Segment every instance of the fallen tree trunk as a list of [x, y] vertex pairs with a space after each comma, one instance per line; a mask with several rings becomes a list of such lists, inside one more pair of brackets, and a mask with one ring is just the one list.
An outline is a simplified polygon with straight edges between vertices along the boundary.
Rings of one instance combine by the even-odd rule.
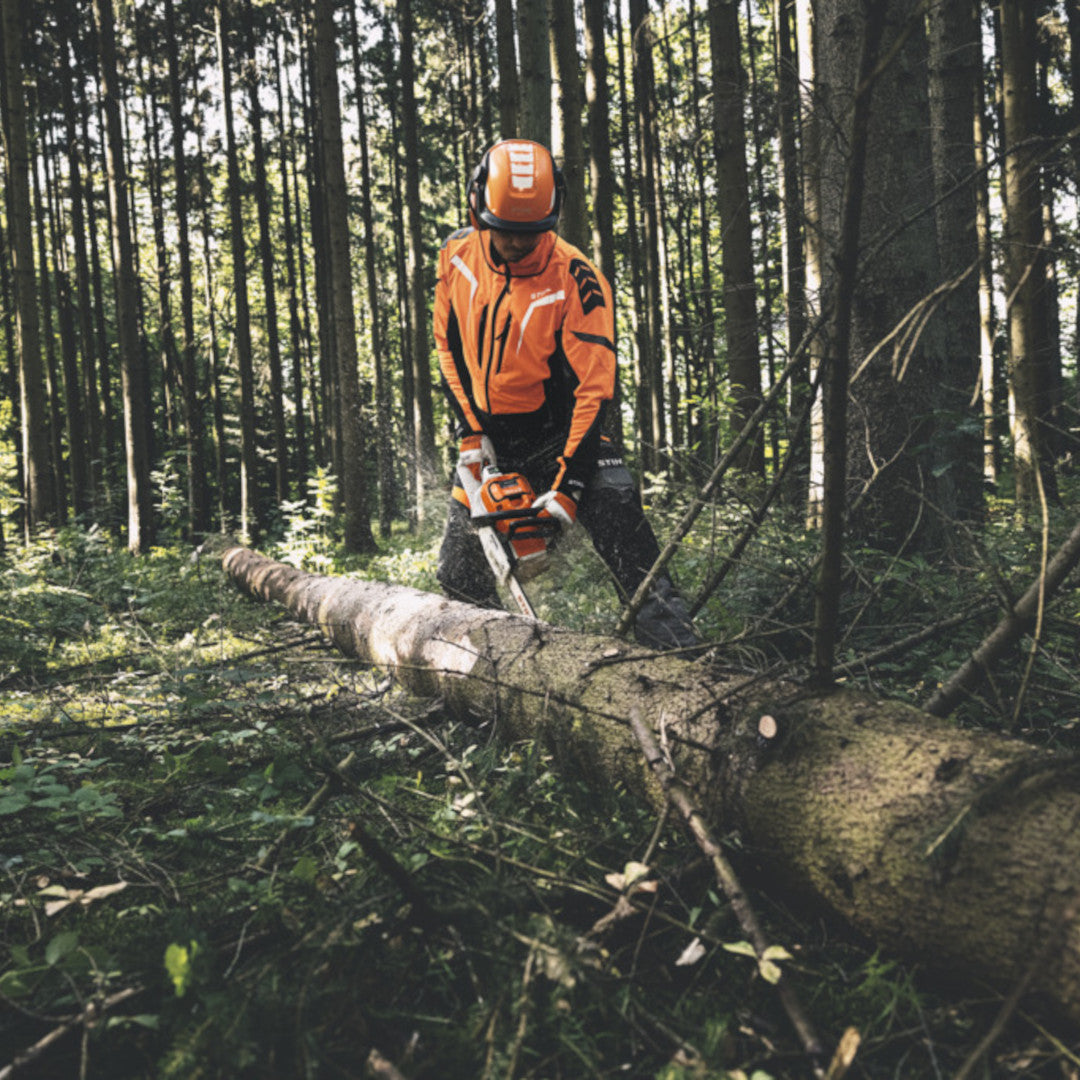
[[297, 617], [318, 626], [341, 651], [385, 668], [417, 694], [441, 696], [455, 710], [494, 719], [503, 738], [537, 737], [604, 783], [622, 782], [659, 803], [663, 798], [639, 750], [628, 719], [635, 709], [648, 720], [704, 811], [733, 831], [790, 889], [827, 906], [875, 942], [933, 968], [1006, 988], [1024, 977], [1080, 1022], [1080, 928], [1072, 918], [1080, 892], [1080, 796], [1077, 761], [991, 734], [970, 732], [898, 702], [849, 691], [811, 692], [795, 684], [759, 680], [641, 651], [620, 640], [565, 631], [503, 612], [488, 611], [396, 585], [312, 575], [235, 546], [222, 556], [227, 572], [250, 594], [283, 604]]

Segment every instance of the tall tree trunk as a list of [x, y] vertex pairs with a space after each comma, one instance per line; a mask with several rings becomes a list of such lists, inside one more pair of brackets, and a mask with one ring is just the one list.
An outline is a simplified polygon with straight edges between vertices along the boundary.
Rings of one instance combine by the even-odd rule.
[[215, 8], [217, 45], [224, 116], [228, 198], [234, 299], [234, 342], [240, 389], [240, 525], [242, 537], [255, 541], [260, 529], [258, 510], [258, 456], [256, 438], [256, 410], [247, 269], [247, 249], [244, 229], [241, 179], [235, 125], [229, 33], [229, 0], [218, 0]]
[[[116, 427], [113, 388], [113, 376], [109, 362], [110, 353], [107, 341], [105, 313], [105, 287], [99, 243], [91, 243], [89, 247], [94, 349], [98, 361], [91, 375], [94, 381], [91, 394], [98, 403], [98, 423], [101, 434], [100, 447], [100, 478], [99, 496], [104, 505], [112, 507], [116, 462]], [[98, 236], [98, 199], [95, 183], [96, 170], [92, 150], [95, 144], [90, 140], [89, 131], [91, 107], [82, 109], [80, 117], [81, 142], [88, 159], [84, 190], [87, 233], [92, 239]], [[104, 156], [102, 152], [101, 165], [104, 173]], [[111, 222], [106, 229], [111, 238]]]
[[550, 148], [552, 131], [551, 57], [548, 49], [551, 0], [530, 0], [526, 3], [517, 0], [517, 26], [521, 103], [518, 132], [521, 137], [531, 139]]
[[214, 298], [213, 261], [211, 251], [212, 231], [209, 200], [210, 187], [205, 174], [205, 158], [203, 146], [203, 127], [201, 110], [196, 106], [193, 122], [197, 143], [196, 169], [197, 189], [204, 193], [200, 204], [202, 251], [203, 289], [209, 356], [208, 386], [211, 402], [215, 488], [219, 531], [223, 533], [231, 530], [230, 513], [230, 477], [227, 461], [227, 441], [221, 387], [221, 351], [219, 341], [217, 313]]
[[[804, 338], [808, 325], [806, 295], [806, 260], [803, 236], [802, 181], [798, 153], [799, 119], [799, 81], [795, 0], [779, 0], [774, 6], [774, 52], [777, 76], [777, 120], [778, 144], [777, 163], [781, 204], [780, 221], [780, 243], [788, 358], [801, 348], [806, 349]], [[798, 460], [790, 470], [785, 495], [793, 506], [804, 505], [809, 465], [808, 441], [801, 440], [797, 446], [789, 446], [788, 453], [795, 454]], [[809, 391], [809, 362], [804, 351], [804, 361], [791, 381], [788, 417], [800, 416]]]
[[[745, 81], [741, 65], [741, 42], [738, 7], [734, 0], [708, 0], [714, 107], [713, 136], [717, 170], [717, 204], [722, 238], [722, 269], [729, 380], [734, 401], [732, 427], [740, 431], [761, 400], [761, 383], [752, 234], [743, 111]], [[763, 439], [759, 436], [749, 441], [738, 463], [747, 473], [762, 474], [764, 462]]]
[[289, 152], [295, 153], [290, 110], [286, 106], [286, 92], [284, 88], [281, 58], [281, 36], [275, 42], [274, 56], [279, 136], [279, 161], [281, 192], [281, 211], [285, 252], [286, 285], [289, 319], [291, 392], [294, 404], [294, 425], [295, 451], [292, 462], [294, 474], [302, 492], [310, 458], [304, 397], [303, 352], [305, 339], [303, 335], [300, 314], [300, 298], [298, 292], [296, 244], [294, 238], [302, 233], [301, 221], [297, 218], [294, 231], [293, 211], [290, 193]]
[[[910, 544], [939, 551], [945, 540], [945, 524], [926, 504], [936, 504], [938, 461], [932, 451], [938, 435], [932, 419], [939, 392], [944, 349], [943, 327], [931, 317], [939, 297], [940, 272], [934, 218], [925, 212], [933, 178], [928, 124], [927, 45], [922, 9], [906, 0], [885, 0], [881, 55], [886, 61], [874, 79], [875, 106], [869, 118], [862, 236], [889, 238], [860, 260], [851, 332], [852, 366], [848, 434], [849, 498], [873, 485], [848, 521], [855, 536], [895, 552]], [[819, 82], [832, 117], [844, 117], [856, 95], [850, 60], [863, 31], [862, 5], [848, 0], [823, 0], [817, 5]], [[835, 247], [841, 227], [843, 183], [851, 150], [842, 131], [833, 123], [821, 149], [824, 234]]]
[[1023, 978], [1080, 1021], [1080, 925], [1066, 914], [1080, 889], [1080, 799], [1072, 755], [1046, 753], [1017, 740], [962, 729], [904, 704], [854, 692], [816, 693], [794, 683], [720, 675], [672, 657], [635, 658], [633, 679], [616, 660], [629, 658], [630, 647], [609, 637], [582, 635], [392, 585], [311, 575], [238, 547], [223, 553], [227, 573], [251, 594], [283, 604], [298, 618], [318, 626], [341, 651], [389, 670], [415, 693], [441, 696], [451, 708], [469, 716], [498, 714], [500, 739], [544, 739], [559, 761], [571, 761], [597, 785], [619, 784], [660, 806], [665, 794], [649, 778], [629, 725], [631, 715], [664, 727], [664, 739], [679, 775], [699, 793], [703, 814], [737, 836], [795, 901], [829, 908], [881, 947], [907, 954], [931, 971], [1010, 989]]
[[408, 303], [412, 346], [411, 355], [414, 410], [416, 503], [418, 519], [423, 521], [425, 496], [429, 488], [442, 484], [436, 478], [434, 427], [430, 357], [431, 353], [427, 293], [424, 271], [424, 245], [421, 213], [418, 117], [414, 88], [416, 78], [413, 33], [412, 0], [400, 0], [398, 7], [398, 22], [401, 41], [401, 137], [404, 154], [405, 209], [407, 216], [407, 251]]
[[500, 138], [511, 138], [519, 135], [521, 99], [518, 69], [516, 33], [512, 0], [495, 0], [496, 36], [496, 47], [498, 71], [498, 89]]
[[82, 404], [85, 419], [86, 505], [92, 512], [98, 508], [102, 481], [102, 442], [100, 405], [97, 374], [99, 363], [93, 326], [90, 271], [87, 244], [87, 228], [84, 210], [84, 190], [77, 126], [77, 114], [74, 89], [75, 59], [73, 51], [69, 50], [70, 35], [64, 41], [64, 54], [69, 57], [65, 75], [61, 77], [68, 165], [69, 207], [74, 254], [79, 340], [82, 362], [80, 371]]
[[319, 134], [329, 246], [329, 289], [336, 353], [334, 367], [342, 425], [342, 454], [345, 470], [340, 480], [344, 502], [344, 544], [350, 552], [370, 552], [376, 547], [371, 531], [367, 483], [367, 455], [358, 372], [355, 317], [351, 275], [350, 236], [342, 138], [335, 35], [332, 0], [315, 0], [314, 50], [313, 56], [318, 97]]
[[205, 430], [202, 412], [194, 322], [194, 283], [191, 252], [187, 161], [184, 146], [185, 135], [178, 40], [173, 0], [165, 0], [166, 54], [168, 69], [170, 115], [172, 130], [172, 152], [175, 187], [175, 208], [179, 262], [181, 319], [180, 374], [187, 476], [188, 513], [190, 530], [196, 536], [208, 533], [210, 526], [210, 511], [205, 458]]
[[938, 311], [946, 341], [942, 382], [943, 397], [939, 406], [942, 422], [939, 455], [938, 505], [948, 514], [971, 518], [979, 515], [982, 504], [982, 466], [979, 435], [973, 407], [979, 378], [978, 243], [975, 229], [977, 177], [974, 146], [976, 87], [982, 76], [980, 24], [975, 0], [931, 6], [928, 12], [931, 137], [937, 227], [942, 283], [948, 289]]
[[116, 308], [124, 418], [124, 439], [127, 475], [128, 515], [128, 547], [134, 554], [146, 551], [153, 539], [152, 498], [146, 419], [147, 381], [146, 364], [138, 329], [139, 297], [129, 214], [129, 185], [124, 154], [112, 0], [93, 0], [94, 17], [98, 35], [99, 63], [106, 130], [105, 146], [112, 234], [113, 259], [116, 270]]
[[383, 331], [384, 322], [378, 281], [377, 248], [373, 207], [371, 166], [369, 146], [366, 101], [367, 96], [360, 56], [360, 38], [354, 9], [350, 9], [352, 54], [360, 157], [360, 202], [364, 236], [363, 246], [367, 304], [371, 322], [371, 347], [375, 386], [375, 427], [380, 535], [389, 538], [395, 511], [392, 441], [392, 404]]
[[[712, 171], [706, 160], [705, 122], [702, 115], [703, 81], [695, 77], [691, 93], [691, 108], [694, 137], [693, 163], [697, 209], [697, 227], [695, 231], [699, 249], [700, 279], [695, 307], [698, 324], [696, 331], [698, 344], [695, 350], [697, 361], [693, 366], [696, 382], [690, 389], [695, 390], [698, 401], [688, 424], [688, 440], [692, 448], [696, 444], [699, 458], [706, 467], [719, 456], [717, 414], [718, 406], [716, 360], [716, 323], [713, 292], [713, 259], [711, 239], [713, 202], [707, 193], [706, 176]], [[697, 72], [701, 69], [698, 13], [695, 0], [689, 0], [688, 11], [692, 71]]]
[[982, 475], [984, 483], [997, 487], [999, 460], [998, 432], [1001, 394], [995, 345], [993, 257], [988, 169], [988, 148], [985, 94], [981, 77], [974, 86], [973, 133], [974, 162], [977, 173], [975, 187], [976, 214], [975, 225], [978, 267], [980, 387], [982, 422]]
[[559, 137], [552, 148], [561, 161], [561, 167], [566, 186], [566, 193], [561, 214], [559, 233], [582, 251], [588, 250], [589, 228], [585, 196], [585, 173], [586, 161], [583, 124], [583, 96], [573, 0], [551, 0], [550, 38], [552, 67], [555, 75], [559, 112]]
[[4, 69], [4, 140], [8, 170], [8, 221], [11, 232], [11, 255], [18, 343], [19, 401], [24, 496], [27, 504], [24, 519], [27, 536], [40, 526], [54, 523], [58, 509], [52, 471], [48, 413], [44, 389], [37, 289], [33, 259], [33, 243], [29, 177], [30, 165], [23, 80], [23, 29], [20, 0], [1, 0], [0, 13], [2, 20]]
[[661, 258], [660, 219], [657, 203], [656, 151], [655, 80], [652, 50], [654, 38], [647, 0], [631, 0], [629, 7], [633, 65], [633, 82], [638, 141], [638, 155], [635, 170], [639, 170], [644, 236], [642, 251], [646, 333], [642, 336], [645, 349], [640, 357], [643, 390], [648, 400], [647, 416], [651, 423], [645, 460], [652, 471], [657, 471], [666, 465], [667, 438], [665, 424], [663, 355], [662, 340], [664, 328], [660, 262]]
[[1017, 502], [1024, 505], [1036, 501], [1040, 478], [1048, 493], [1056, 491], [1056, 478], [1041, 406], [1047, 395], [1047, 359], [1040, 350], [1041, 336], [1038, 324], [1046, 275], [1043, 244], [1042, 203], [1038, 149], [1031, 143], [1036, 130], [1035, 107], [1035, 13], [1032, 5], [1021, 0], [1001, 0], [1000, 7], [1004, 177], [1002, 188], [1004, 207], [1004, 274], [1009, 323], [1009, 377], [1013, 406], [1012, 435]]
[[[45, 377], [49, 419], [50, 459], [52, 466], [52, 481], [57, 509], [56, 518], [58, 524], [67, 523], [68, 495], [64, 463], [63, 432], [64, 426], [62, 389], [56, 354], [56, 340], [53, 327], [53, 292], [51, 284], [50, 263], [45, 235], [46, 211], [40, 180], [40, 169], [31, 169], [33, 214], [36, 229], [37, 249], [36, 264], [40, 270], [39, 309], [45, 357]], [[39, 156], [43, 161], [48, 159], [46, 140], [42, 137]]]
[[611, 156], [606, 20], [606, 0], [584, 0], [584, 34], [586, 54], [585, 87], [589, 152], [589, 171], [592, 200], [592, 255], [600, 270], [614, 286], [616, 269], [615, 258], [613, 201], [606, 194], [614, 189], [615, 179]]
[[254, 192], [259, 226], [259, 251], [264, 300], [265, 330], [270, 387], [270, 409], [272, 424], [275, 499], [279, 506], [289, 498], [289, 460], [284, 407], [284, 392], [275, 275], [275, 257], [270, 215], [270, 190], [267, 180], [266, 154], [262, 128], [262, 107], [259, 91], [259, 68], [256, 52], [256, 28], [250, 25], [247, 36], [248, 68], [246, 73], [249, 107], [249, 122], [252, 138], [252, 156], [255, 174]]
[[58, 173], [59, 149], [52, 149], [45, 159], [47, 183], [51, 193], [47, 198], [50, 240], [56, 287], [56, 299], [63, 382], [63, 421], [69, 453], [67, 459], [67, 485], [70, 489], [73, 510], [76, 515], [84, 515], [91, 509], [88, 456], [85, 451], [86, 445], [85, 415], [81, 390], [75, 310], [71, 286], [71, 276], [65, 239], [67, 232], [62, 217]]
[[154, 244], [158, 338], [165, 433], [170, 442], [176, 436], [180, 384], [179, 359], [172, 322], [171, 298], [172, 288], [165, 228], [161, 146], [157, 100], [143, 70], [145, 57], [139, 56], [137, 62], [138, 77], [142, 87], [143, 123], [147, 166], [146, 170], [151, 212], [151, 230]]

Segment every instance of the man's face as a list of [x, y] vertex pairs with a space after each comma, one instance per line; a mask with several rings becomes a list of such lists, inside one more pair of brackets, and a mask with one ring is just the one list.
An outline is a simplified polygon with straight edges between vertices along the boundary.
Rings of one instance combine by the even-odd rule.
[[514, 263], [524, 258], [533, 251], [539, 242], [542, 233], [527, 233], [511, 232], [494, 229], [489, 229], [492, 247], [499, 258], [506, 263]]

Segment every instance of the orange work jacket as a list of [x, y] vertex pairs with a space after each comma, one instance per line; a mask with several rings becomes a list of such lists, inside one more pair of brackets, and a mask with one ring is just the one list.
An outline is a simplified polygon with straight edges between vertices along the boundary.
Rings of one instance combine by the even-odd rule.
[[434, 309], [434, 330], [444, 388], [459, 423], [459, 432], [487, 433], [499, 455], [523, 458], [527, 447], [538, 449], [556, 434], [558, 467], [552, 486], [578, 496], [598, 453], [604, 411], [615, 390], [616, 366], [613, 301], [609, 283], [579, 250], [552, 232], [544, 233], [533, 252], [513, 264], [496, 263], [486, 232], [467, 228], [453, 234], [440, 251]]

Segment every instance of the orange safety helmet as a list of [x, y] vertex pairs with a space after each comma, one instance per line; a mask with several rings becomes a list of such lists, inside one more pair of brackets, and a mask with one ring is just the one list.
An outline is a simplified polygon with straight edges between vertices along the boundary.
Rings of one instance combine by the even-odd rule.
[[498, 141], [486, 152], [470, 178], [467, 194], [471, 221], [477, 229], [490, 228], [510, 232], [537, 233], [553, 229], [559, 216], [566, 184], [549, 150], [540, 143], [522, 138]]

